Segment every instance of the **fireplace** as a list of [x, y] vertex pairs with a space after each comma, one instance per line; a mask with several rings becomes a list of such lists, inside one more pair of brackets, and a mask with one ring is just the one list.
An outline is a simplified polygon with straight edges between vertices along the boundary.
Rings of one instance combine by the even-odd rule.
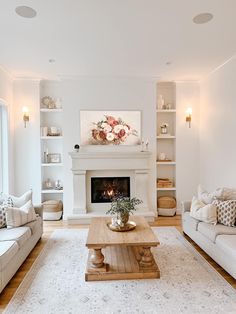
[[110, 203], [114, 197], [118, 195], [122, 195], [126, 197], [130, 197], [130, 177], [92, 177], [91, 180], [91, 203]]

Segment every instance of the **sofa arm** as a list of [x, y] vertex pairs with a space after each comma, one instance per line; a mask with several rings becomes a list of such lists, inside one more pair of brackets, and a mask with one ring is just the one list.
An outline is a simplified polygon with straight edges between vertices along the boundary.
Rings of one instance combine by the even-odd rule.
[[40, 205], [36, 205], [38, 206], [34, 206], [34, 207], [36, 214], [38, 214], [43, 220], [43, 207]]
[[191, 201], [182, 201], [181, 203], [182, 213], [190, 211], [191, 205]]

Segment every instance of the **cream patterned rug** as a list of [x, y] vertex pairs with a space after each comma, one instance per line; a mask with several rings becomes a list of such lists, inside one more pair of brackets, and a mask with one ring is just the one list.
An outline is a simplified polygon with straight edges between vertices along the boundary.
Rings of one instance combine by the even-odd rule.
[[129, 314], [138, 313], [176, 314], [181, 313], [193, 314], [198, 313], [225, 313], [236, 313], [236, 292], [200, 255], [174, 227], [153, 228], [162, 244], [153, 251], [161, 272], [161, 279], [91, 282], [84, 282], [84, 274], [88, 250], [84, 247], [86, 239], [87, 229], [74, 229], [56, 230], [51, 237], [40, 255], [18, 289], [6, 310], [6, 314], [21, 313], [58, 314], [63, 313], [70, 314], [75, 313], [82, 314], [93, 313], [100, 314], [125, 313]]

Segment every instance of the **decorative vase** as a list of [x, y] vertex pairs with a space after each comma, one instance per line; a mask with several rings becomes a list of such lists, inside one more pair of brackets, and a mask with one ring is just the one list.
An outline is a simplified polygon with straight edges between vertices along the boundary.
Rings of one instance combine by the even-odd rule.
[[123, 213], [119, 212], [121, 213], [117, 213], [117, 222], [119, 226], [124, 227], [127, 223], [129, 220], [129, 213]]
[[167, 127], [161, 127], [161, 134], [167, 134], [168, 130], [167, 131]]

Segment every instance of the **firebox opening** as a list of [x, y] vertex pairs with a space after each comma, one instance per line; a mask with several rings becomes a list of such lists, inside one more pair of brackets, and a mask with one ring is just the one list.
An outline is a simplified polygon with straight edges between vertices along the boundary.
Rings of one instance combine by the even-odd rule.
[[113, 197], [117, 196], [118, 195], [122, 195], [126, 197], [130, 197], [130, 177], [93, 177], [95, 178], [91, 178], [91, 203], [108, 203], [112, 201]]

